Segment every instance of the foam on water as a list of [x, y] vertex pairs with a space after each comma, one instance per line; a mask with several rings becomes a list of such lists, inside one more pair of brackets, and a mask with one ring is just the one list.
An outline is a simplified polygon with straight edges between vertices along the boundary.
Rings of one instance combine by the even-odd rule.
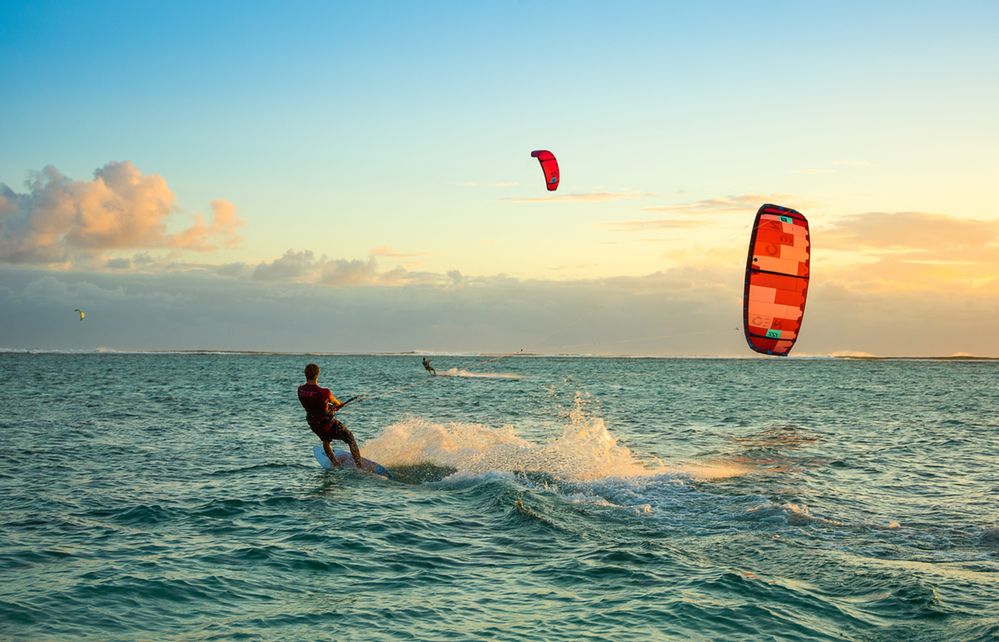
[[437, 376], [447, 377], [470, 378], [493, 379], [501, 379], [518, 380], [524, 378], [520, 375], [511, 373], [482, 373], [469, 371], [469, 370], [453, 367], [447, 370], [436, 372]]
[[476, 423], [456, 422], [439, 423], [412, 416], [389, 426], [379, 435], [363, 444], [363, 450], [388, 467], [428, 464], [455, 469], [459, 473], [479, 474], [497, 471], [544, 473], [565, 481], [589, 481], [617, 477], [646, 477], [664, 473], [666, 469], [661, 462], [643, 463], [611, 434], [603, 419], [587, 416], [577, 398], [577, 405], [569, 414], [569, 422], [562, 427], [560, 436], [546, 442], [535, 443], [518, 436], [514, 425], [491, 427]]
[[604, 419], [588, 414], [586, 396], [578, 394], [559, 435], [547, 441], [533, 442], [521, 437], [513, 424], [493, 427], [471, 422], [435, 422], [415, 416], [410, 416], [385, 428], [379, 435], [363, 444], [363, 451], [387, 467], [428, 465], [454, 469], [459, 475], [480, 474], [499, 471], [542, 473], [563, 481], [584, 482], [615, 478], [642, 478], [666, 474], [705, 480], [729, 478], [746, 474], [753, 470], [744, 464], [722, 461], [689, 462], [667, 465], [659, 460], [642, 460], [612, 434]]

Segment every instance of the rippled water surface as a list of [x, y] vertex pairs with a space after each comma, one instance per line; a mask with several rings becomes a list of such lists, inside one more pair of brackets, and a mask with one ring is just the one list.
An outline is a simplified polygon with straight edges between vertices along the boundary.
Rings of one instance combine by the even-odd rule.
[[[400, 639], [673, 639], [988, 640], [999, 632], [999, 362], [436, 357], [439, 377], [425, 376], [418, 357], [173, 354], [4, 354], [0, 356], [0, 637], [18, 639]], [[367, 456], [394, 470], [392, 482], [354, 471], [322, 471], [311, 455], [315, 442], [294, 394], [309, 359], [323, 366], [321, 381], [341, 397], [368, 394], [341, 414]]]

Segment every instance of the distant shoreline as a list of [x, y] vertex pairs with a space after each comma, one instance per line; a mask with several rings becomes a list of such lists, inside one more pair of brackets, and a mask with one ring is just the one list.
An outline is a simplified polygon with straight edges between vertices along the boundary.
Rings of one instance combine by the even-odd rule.
[[[201, 355], [266, 356], [363, 357], [407, 357], [428, 356], [434, 358], [502, 359], [523, 358], [611, 359], [692, 360], [773, 360], [772, 357], [750, 355], [742, 356], [682, 355], [624, 355], [602, 354], [538, 353], [521, 352], [511, 353], [456, 353], [417, 351], [393, 352], [314, 352], [210, 349], [170, 349], [128, 350], [106, 349], [77, 350], [0, 348], [0, 354], [27, 354], [90, 355]], [[782, 358], [795, 361], [824, 360], [849, 361], [999, 361], [999, 357], [966, 355], [936, 356], [885, 356], [863, 355], [794, 355]]]

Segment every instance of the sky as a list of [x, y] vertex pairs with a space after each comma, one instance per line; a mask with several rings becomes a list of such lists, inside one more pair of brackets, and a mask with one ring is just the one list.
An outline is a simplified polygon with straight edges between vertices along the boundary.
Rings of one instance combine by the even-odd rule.
[[[12, 2], [1, 0], [0, 18], [0, 349], [204, 349], [370, 352], [390, 351], [751, 356], [740, 331], [746, 251], [755, 211], [768, 202], [798, 209], [811, 223], [812, 281], [796, 355], [946, 356], [999, 356], [999, 5], [993, 2], [861, 3], [611, 2]], [[546, 192], [533, 149], [555, 151], [563, 174], [558, 192]]]

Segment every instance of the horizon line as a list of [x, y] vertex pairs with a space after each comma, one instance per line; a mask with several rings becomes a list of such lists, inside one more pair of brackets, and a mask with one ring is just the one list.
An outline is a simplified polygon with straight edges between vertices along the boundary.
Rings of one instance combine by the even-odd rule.
[[[611, 359], [690, 359], [769, 360], [771, 356], [763, 355], [685, 355], [566, 353], [527, 352], [523, 351], [508, 353], [478, 352], [442, 352], [413, 350], [405, 351], [361, 352], [261, 350], [198, 348], [174, 349], [118, 349], [101, 347], [90, 349], [0, 348], [0, 354], [61, 354], [65, 355], [112, 354], [130, 355], [147, 354], [274, 356], [377, 357], [405, 357], [416, 356], [462, 358], [574, 358]], [[968, 354], [937, 356], [917, 356], [854, 354], [804, 354], [779, 357], [783, 359], [804, 360], [859, 360], [863, 361], [892, 360], [953, 361], [999, 361], [999, 356], [972, 355]]]

